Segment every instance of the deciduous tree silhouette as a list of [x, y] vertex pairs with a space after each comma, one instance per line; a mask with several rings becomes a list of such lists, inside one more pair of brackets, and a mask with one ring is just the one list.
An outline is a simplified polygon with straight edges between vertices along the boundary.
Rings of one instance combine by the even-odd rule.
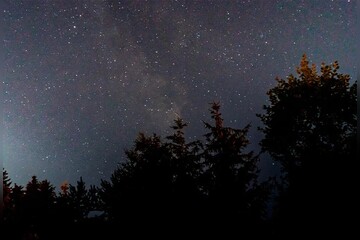
[[350, 76], [338, 72], [339, 66], [337, 62], [330, 65], [322, 64], [320, 73], [317, 72], [315, 64], [310, 67], [305, 54], [297, 71], [298, 76], [291, 75], [285, 80], [277, 78], [277, 85], [268, 92], [270, 104], [264, 107], [266, 113], [259, 116], [265, 126], [261, 129], [265, 135], [261, 143], [263, 150], [269, 152], [273, 159], [280, 162], [284, 175], [284, 184], [280, 192], [279, 213], [279, 218], [293, 227], [288, 230], [300, 229], [307, 230], [318, 228], [318, 224], [337, 222], [337, 218], [342, 215], [341, 204], [346, 204], [345, 199], [350, 198], [350, 179], [347, 173], [355, 161], [356, 153], [356, 130], [357, 118], [356, 114], [357, 100], [356, 89], [357, 83], [350, 84]]

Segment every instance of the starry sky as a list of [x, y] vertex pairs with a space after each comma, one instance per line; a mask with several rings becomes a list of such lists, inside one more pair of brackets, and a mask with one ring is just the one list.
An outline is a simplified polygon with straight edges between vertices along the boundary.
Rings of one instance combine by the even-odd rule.
[[[262, 106], [267, 103], [267, 91], [276, 84], [275, 76], [284, 78], [295, 71], [303, 53], [307, 54], [310, 62], [317, 64], [339, 61], [340, 71], [354, 77], [357, 71], [356, 44], [358, 40], [356, 26], [356, 0], [301, 0], [195, 1], [135, 0], [131, 1], [77, 0], [1, 0], [1, 33], [2, 41], [0, 70], [2, 99], [2, 162], [14, 183], [26, 184], [32, 175], [49, 180], [57, 187], [65, 180], [73, 184], [82, 175], [86, 184], [99, 184], [100, 179], [108, 179], [119, 162], [124, 161], [124, 149], [130, 148], [138, 132], [168, 134], [173, 120], [179, 116], [189, 123], [186, 133], [189, 140], [201, 139], [205, 131], [201, 120], [209, 121], [209, 102], [220, 101], [226, 125], [237, 128], [252, 124], [249, 134], [252, 149], [259, 151], [258, 142], [262, 137], [256, 128], [261, 124], [255, 113], [262, 113]], [[264, 172], [271, 172], [276, 165], [263, 159], [261, 165]]]

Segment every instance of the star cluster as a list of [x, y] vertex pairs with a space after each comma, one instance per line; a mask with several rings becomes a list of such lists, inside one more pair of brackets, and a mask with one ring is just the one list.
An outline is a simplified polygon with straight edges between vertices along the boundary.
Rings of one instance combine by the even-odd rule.
[[98, 184], [101, 178], [108, 178], [119, 162], [123, 161], [123, 150], [130, 147], [138, 132], [167, 134], [174, 118], [179, 116], [189, 123], [187, 134], [190, 140], [201, 137], [204, 133], [201, 120], [209, 120], [208, 111], [210, 101], [221, 101], [225, 124], [240, 128], [251, 122], [250, 140], [256, 150], [261, 134], [255, 129], [260, 123], [255, 114], [261, 112], [267, 98], [266, 93], [275, 83], [275, 76], [283, 77], [294, 72], [303, 53], [307, 54], [311, 62], [317, 63], [339, 61], [342, 72], [355, 76], [356, 70], [356, 40], [355, 15], [356, 1], [345, 0], [299, 1], [144, 1], [18, 1], [4, 1], [2, 8], [3, 58], [0, 71], [3, 96], [3, 153], [4, 165], [15, 182], [22, 184], [27, 182], [31, 175], [49, 179], [57, 185], [65, 180], [73, 182], [81, 176], [89, 183]]

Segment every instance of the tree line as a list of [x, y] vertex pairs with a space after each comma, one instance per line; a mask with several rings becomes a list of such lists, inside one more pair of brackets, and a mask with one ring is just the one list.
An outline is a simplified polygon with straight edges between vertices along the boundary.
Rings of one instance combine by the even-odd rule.
[[[315, 64], [311, 66], [304, 54], [296, 75], [290, 75], [285, 79], [277, 79], [277, 85], [268, 91], [269, 104], [264, 106], [264, 113], [256, 115], [263, 121], [263, 127], [258, 129], [264, 133], [264, 138], [260, 141], [261, 153], [247, 150], [249, 140], [247, 135], [250, 125], [237, 129], [224, 125], [219, 103], [213, 102], [209, 110], [213, 122], [204, 122], [206, 133], [203, 140], [187, 141], [185, 134], [186, 122], [180, 118], [175, 119], [172, 128], [172, 134], [163, 138], [156, 134], [148, 136], [140, 132], [132, 147], [124, 152], [128, 160], [115, 169], [109, 180], [102, 180], [99, 186], [87, 186], [81, 177], [75, 185], [64, 183], [57, 194], [53, 185], [47, 180], [40, 181], [35, 175], [25, 186], [13, 184], [6, 170], [3, 170], [3, 224], [6, 228], [5, 233], [13, 239], [60, 239], [76, 237], [80, 239], [102, 239], [127, 233], [140, 235], [145, 228], [157, 234], [169, 231], [174, 236], [196, 231], [204, 236], [215, 234], [234, 234], [240, 237], [275, 237], [287, 239], [300, 236], [305, 237], [340, 231], [339, 219], [345, 219], [350, 210], [348, 201], [351, 191], [349, 183], [348, 168], [352, 166], [356, 158], [357, 116], [357, 81], [351, 84], [349, 75], [338, 73], [339, 66], [337, 62], [329, 65], [322, 64], [318, 74]], [[264, 151], [281, 164], [281, 178], [259, 181], [259, 158]]]

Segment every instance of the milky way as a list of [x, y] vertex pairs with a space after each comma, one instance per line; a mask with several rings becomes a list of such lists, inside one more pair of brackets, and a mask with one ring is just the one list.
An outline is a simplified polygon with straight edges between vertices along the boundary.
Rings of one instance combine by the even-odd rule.
[[[311, 61], [318, 65], [338, 60], [342, 71], [355, 77], [357, 61], [355, 47], [358, 40], [355, 24], [356, 1], [345, 0], [297, 1], [146, 1], [27, 1], [7, 0], [1, 2], [2, 16], [1, 30], [3, 41], [1, 70], [3, 155], [4, 165], [14, 182], [24, 184], [34, 175], [48, 179], [57, 187], [64, 180], [74, 182], [82, 175], [86, 183], [97, 184], [103, 179], [107, 179], [120, 161], [124, 161], [123, 150], [130, 147], [138, 132], [167, 134], [174, 118], [179, 116], [189, 123], [187, 134], [189, 140], [199, 138], [205, 133], [201, 120], [209, 120], [208, 108], [211, 101], [220, 101], [225, 122], [229, 126], [240, 128], [251, 122], [252, 126], [249, 135], [253, 148], [259, 152], [257, 144], [262, 135], [256, 129], [260, 123], [255, 114], [262, 112], [262, 105], [267, 103], [266, 92], [276, 84], [275, 76], [284, 78], [295, 70], [305, 52]], [[272, 164], [263, 164], [264, 171], [271, 171]]]

